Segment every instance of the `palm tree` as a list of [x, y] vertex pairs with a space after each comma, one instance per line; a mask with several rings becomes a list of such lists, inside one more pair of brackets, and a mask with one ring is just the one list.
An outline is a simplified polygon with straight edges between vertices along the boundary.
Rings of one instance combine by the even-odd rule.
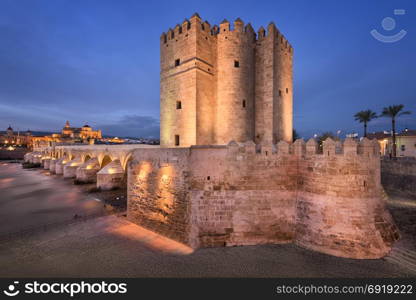
[[359, 121], [360, 123], [364, 123], [364, 137], [367, 137], [367, 123], [376, 118], [377, 118], [377, 114], [371, 110], [365, 110], [359, 112], [354, 115], [356, 121]]
[[392, 121], [392, 156], [396, 158], [396, 125], [396, 118], [400, 116], [405, 115], [411, 114], [411, 112], [409, 111], [402, 111], [404, 107], [404, 105], [400, 104], [401, 105], [396, 105], [385, 107], [384, 108], [380, 116], [385, 117], [390, 117]]

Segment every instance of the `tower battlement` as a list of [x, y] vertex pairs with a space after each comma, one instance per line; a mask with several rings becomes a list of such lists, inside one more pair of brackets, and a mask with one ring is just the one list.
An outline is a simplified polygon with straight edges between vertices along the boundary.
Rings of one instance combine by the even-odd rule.
[[181, 24], [178, 24], [171, 28], [161, 34], [161, 43], [166, 44], [171, 41], [176, 42], [180, 39], [188, 36], [194, 32], [191, 29], [193, 23], [200, 30], [207, 33], [212, 37], [216, 37], [222, 33], [238, 32], [239, 33], [246, 33], [249, 38], [252, 38], [253, 43], [257, 42], [269, 37], [276, 37], [276, 43], [281, 44], [285, 49], [286, 47], [291, 54], [293, 52], [293, 48], [283, 34], [282, 35], [273, 22], [270, 22], [266, 31], [262, 25], [256, 32], [250, 23], [245, 24], [244, 21], [238, 18], [232, 23], [225, 19], [218, 25], [211, 26], [208, 21], [202, 21], [198, 14], [195, 14], [191, 17], [192, 23], [186, 18]]
[[[226, 147], [230, 153], [234, 153], [236, 156], [241, 155], [249, 155], [264, 156], [269, 158], [272, 160], [277, 157], [291, 155], [301, 157], [336, 157], [365, 158], [363, 159], [374, 158], [379, 159], [379, 155], [380, 151], [379, 144], [376, 140], [370, 140], [365, 138], [358, 142], [353, 139], [349, 138], [342, 142], [340, 141], [335, 141], [330, 138], [327, 139], [323, 142], [321, 148], [315, 139], [311, 138], [306, 142], [302, 139], [297, 139], [294, 143], [289, 143], [284, 141], [280, 141], [276, 144], [264, 145], [256, 145], [252, 140], [245, 143], [239, 143], [232, 141], [226, 145]], [[245, 156], [239, 156], [238, 160], [241, 159]]]

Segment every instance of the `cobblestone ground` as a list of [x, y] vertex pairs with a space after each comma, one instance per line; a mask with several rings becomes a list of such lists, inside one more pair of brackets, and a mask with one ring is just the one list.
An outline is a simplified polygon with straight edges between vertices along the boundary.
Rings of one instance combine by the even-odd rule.
[[[194, 251], [186, 246], [151, 232], [128, 221], [120, 214], [86, 218], [72, 219], [72, 214], [80, 209], [90, 208], [91, 199], [79, 187], [75, 187], [63, 179], [47, 176], [40, 171], [30, 171], [30, 181], [36, 193], [32, 193], [23, 186], [22, 179], [28, 180], [26, 170], [17, 170], [12, 175], [5, 172], [4, 166], [0, 165], [0, 187], [2, 194], [0, 208], [15, 213], [15, 220], [9, 222], [19, 224], [21, 218], [30, 218], [33, 214], [30, 209], [23, 214], [15, 210], [17, 204], [36, 201], [43, 203], [42, 213], [47, 214], [47, 206], [62, 208], [62, 215], [57, 214], [52, 208], [54, 225], [39, 227], [35, 221], [28, 222], [34, 229], [0, 237], [0, 277], [183, 277], [406, 277], [414, 275], [409, 268], [397, 261], [397, 255], [393, 259], [365, 260], [343, 259], [306, 250], [291, 244], [199, 249]], [[65, 201], [63, 197], [51, 197], [56, 192], [51, 186], [60, 186], [63, 192], [67, 187], [72, 196], [72, 202], [66, 202], [66, 209], [73, 209], [70, 214], [66, 214], [59, 201]], [[403, 212], [393, 209], [394, 218], [402, 219]], [[20, 185], [25, 190], [23, 195], [13, 188], [14, 184]], [[403, 223], [397, 222], [400, 227], [412, 221], [409, 215], [409, 220]], [[99, 208], [93, 205], [93, 211]], [[39, 186], [42, 191], [36, 190]], [[41, 201], [46, 197], [47, 201]]]

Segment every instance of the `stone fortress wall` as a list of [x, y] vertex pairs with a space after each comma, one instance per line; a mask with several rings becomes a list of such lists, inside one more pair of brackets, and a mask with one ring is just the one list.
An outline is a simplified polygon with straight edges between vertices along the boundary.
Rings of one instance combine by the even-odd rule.
[[195, 248], [217, 246], [251, 245], [266, 243], [295, 243], [306, 248], [337, 256], [362, 259], [382, 257], [390, 251], [393, 242], [399, 238], [399, 234], [381, 196], [379, 147], [377, 142], [364, 139], [359, 143], [347, 138], [343, 143], [326, 140], [321, 149], [313, 138], [308, 141], [298, 140], [292, 143], [292, 48], [272, 23], [266, 31], [262, 28], [255, 34], [250, 25], [244, 26], [241, 20], [236, 20], [232, 31], [227, 21], [212, 27], [196, 15], [161, 36], [161, 147], [125, 146], [92, 146], [47, 148], [40, 153], [27, 154], [26, 160], [43, 163], [44, 167], [55, 173], [82, 181], [97, 181], [97, 187], [108, 189], [127, 183], [128, 195], [127, 217], [133, 222]]
[[[315, 140], [311, 138], [306, 144], [302, 139], [290, 144], [285, 142], [260, 147], [253, 142], [239, 143], [232, 141], [227, 145], [199, 145], [188, 147], [167, 148], [135, 146], [61, 146], [53, 148], [45, 148], [43, 152], [26, 154], [25, 160], [40, 162], [53, 173], [61, 174], [65, 177], [87, 182], [97, 182], [97, 187], [105, 189], [121, 187], [120, 183], [127, 180], [128, 198], [127, 216], [133, 222], [195, 248], [221, 246], [249, 245], [269, 243], [295, 243], [306, 248], [333, 255], [352, 258], [378, 258], [388, 254], [393, 242], [399, 238], [399, 233], [381, 197], [379, 146], [377, 142], [364, 139], [359, 143], [348, 138], [343, 143], [326, 140], [321, 150]], [[112, 157], [105, 165], [106, 157]]]
[[193, 146], [189, 148], [169, 148], [157, 150], [135, 151], [128, 171], [128, 216], [130, 220], [195, 248], [217, 246], [251, 245], [266, 243], [295, 243], [304, 247], [332, 255], [354, 258], [378, 258], [388, 253], [393, 242], [399, 238], [399, 234], [380, 196], [379, 158], [378, 145], [366, 139], [359, 144], [352, 140], [346, 140], [341, 146], [329, 139], [324, 144], [323, 153], [319, 153], [316, 141], [298, 140], [292, 144], [281, 141], [273, 151], [257, 151], [254, 142], [240, 143], [232, 142], [225, 146]]

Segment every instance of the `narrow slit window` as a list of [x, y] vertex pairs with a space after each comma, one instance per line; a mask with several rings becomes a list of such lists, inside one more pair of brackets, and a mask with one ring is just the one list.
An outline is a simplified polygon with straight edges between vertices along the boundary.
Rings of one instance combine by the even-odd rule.
[[180, 65], [180, 59], [176, 59], [175, 62], [175, 67]]
[[279, 90], [279, 96], [282, 96], [282, 92], [283, 91]]
[[235, 68], [239, 68], [240, 64], [239, 66], [239, 61], [235, 60], [234, 62], [234, 66]]
[[289, 89], [287, 87], [286, 89], [286, 93], [289, 93]]
[[176, 104], [176, 109], [182, 109], [182, 105], [181, 101], [177, 101]]
[[245, 108], [246, 106], [246, 100], [243, 100], [242, 103], [242, 107]]
[[175, 135], [175, 146], [179, 146], [180, 144], [180, 136], [179, 135]]

